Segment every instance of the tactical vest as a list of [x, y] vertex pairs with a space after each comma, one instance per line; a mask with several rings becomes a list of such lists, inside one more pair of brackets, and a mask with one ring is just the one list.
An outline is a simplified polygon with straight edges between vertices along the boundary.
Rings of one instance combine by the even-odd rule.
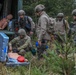
[[76, 32], [76, 22], [72, 22], [70, 26], [71, 32]]
[[31, 30], [31, 24], [27, 15], [26, 17], [25, 15], [24, 19], [19, 19], [19, 27], [25, 29], [26, 31], [26, 32]]
[[65, 26], [63, 22], [63, 20], [59, 21], [55, 21], [54, 30], [56, 35], [57, 33], [58, 35], [58, 33], [62, 35], [65, 34]]

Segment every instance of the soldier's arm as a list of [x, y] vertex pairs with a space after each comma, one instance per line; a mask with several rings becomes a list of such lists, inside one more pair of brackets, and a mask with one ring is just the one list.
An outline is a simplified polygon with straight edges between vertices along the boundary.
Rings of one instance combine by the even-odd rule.
[[13, 46], [11, 45], [14, 44], [16, 42], [17, 42], [18, 37], [15, 38], [9, 42], [9, 46]]
[[46, 33], [47, 27], [47, 23], [48, 23], [46, 18], [44, 17], [42, 17], [41, 20], [41, 28], [38, 40], [41, 40], [43, 35]]
[[30, 36], [27, 40], [22, 46], [18, 47], [18, 51], [19, 50], [26, 48], [29, 44], [30, 46], [31, 41]]
[[65, 20], [66, 26], [67, 34], [69, 32], [70, 28], [68, 21]]
[[14, 44], [17, 40], [17, 38], [15, 38], [9, 42], [9, 50], [12, 51], [12, 44]]

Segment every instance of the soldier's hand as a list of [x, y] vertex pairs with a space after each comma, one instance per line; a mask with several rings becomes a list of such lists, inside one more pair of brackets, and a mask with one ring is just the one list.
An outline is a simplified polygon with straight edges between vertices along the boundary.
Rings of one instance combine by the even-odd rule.
[[12, 46], [9, 46], [9, 51], [12, 51]]
[[33, 33], [34, 32], [30, 31], [30, 35], [33, 35]]

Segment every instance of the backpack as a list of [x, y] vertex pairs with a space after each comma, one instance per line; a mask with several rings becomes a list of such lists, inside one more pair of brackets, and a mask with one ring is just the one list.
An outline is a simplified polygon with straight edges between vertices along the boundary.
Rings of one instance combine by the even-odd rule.
[[[49, 23], [47, 27], [47, 32], [53, 34], [54, 34], [54, 26], [56, 23], [56, 18], [49, 17]], [[66, 23], [64, 18], [63, 21], [63, 22], [65, 30], [66, 30], [67, 26], [66, 28]]]
[[19, 20], [18, 19], [19, 22], [19, 26], [20, 28], [24, 28], [25, 30], [30, 31], [31, 29], [31, 24], [28, 16], [26, 16], [23, 18], [25, 19], [20, 21], [20, 17]]
[[50, 33], [54, 33], [54, 28], [55, 18], [49, 17], [49, 22], [47, 28], [47, 32]]
[[29, 32], [31, 29], [31, 24], [29, 20], [28, 16], [25, 16], [26, 21], [25, 30], [26, 28]]

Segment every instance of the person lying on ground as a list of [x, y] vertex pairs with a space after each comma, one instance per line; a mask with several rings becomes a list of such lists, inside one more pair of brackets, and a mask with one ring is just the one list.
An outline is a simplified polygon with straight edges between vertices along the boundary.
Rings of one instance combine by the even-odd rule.
[[8, 58], [10, 58], [18, 61], [19, 62], [28, 62], [28, 60], [24, 57], [16, 53], [10, 52], [8, 54]]

